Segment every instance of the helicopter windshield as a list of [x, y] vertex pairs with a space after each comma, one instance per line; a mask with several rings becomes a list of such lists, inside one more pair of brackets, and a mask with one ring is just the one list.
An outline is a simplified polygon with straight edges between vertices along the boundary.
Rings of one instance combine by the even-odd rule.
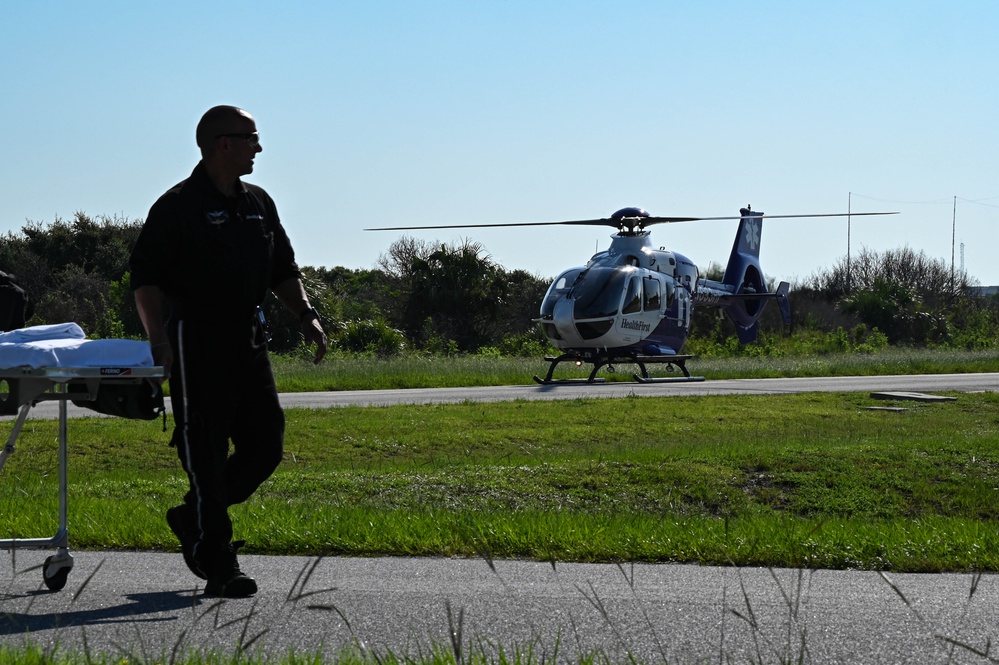
[[573, 286], [579, 276], [585, 269], [580, 267], [567, 270], [557, 277], [549, 288], [541, 307], [541, 317], [551, 319], [553, 316], [555, 305]]
[[[574, 315], [575, 319], [588, 319], [612, 317], [618, 313], [624, 291], [635, 271], [629, 267], [616, 266], [618, 267], [601, 267], [588, 270], [585, 279], [578, 280], [572, 291], [572, 296], [575, 300]], [[640, 293], [640, 286], [636, 285], [636, 289]]]

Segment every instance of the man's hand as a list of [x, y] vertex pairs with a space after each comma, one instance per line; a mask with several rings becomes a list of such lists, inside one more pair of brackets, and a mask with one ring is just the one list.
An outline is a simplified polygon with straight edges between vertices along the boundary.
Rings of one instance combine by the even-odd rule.
[[327, 340], [326, 335], [318, 318], [314, 316], [307, 315], [303, 321], [302, 329], [306, 342], [316, 344], [316, 351], [314, 359], [314, 364], [319, 364], [327, 352]]
[[301, 318], [303, 334], [307, 343], [316, 343], [315, 365], [319, 363], [325, 355], [327, 350], [327, 339], [317, 314], [311, 306], [303, 285], [299, 278], [295, 277], [284, 281], [272, 289], [273, 293], [285, 306], [289, 311]]
[[151, 346], [151, 351], [153, 359], [154, 365], [163, 367], [164, 375], [160, 381], [161, 383], [169, 379], [174, 357], [170, 342], [162, 342]]

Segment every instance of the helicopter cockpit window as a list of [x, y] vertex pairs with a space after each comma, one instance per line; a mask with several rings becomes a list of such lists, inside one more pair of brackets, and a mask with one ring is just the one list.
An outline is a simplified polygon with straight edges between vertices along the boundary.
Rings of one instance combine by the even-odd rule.
[[631, 268], [592, 268], [588, 271], [585, 279], [579, 280], [573, 289], [573, 297], [575, 298], [574, 315], [575, 319], [588, 319], [614, 317], [618, 312], [621, 301], [621, 295], [625, 289], [627, 282], [634, 272]]
[[656, 279], [651, 277], [644, 278], [644, 310], [648, 312], [659, 311], [661, 306], [660, 282]]
[[641, 278], [637, 275], [633, 275], [628, 282], [628, 284], [622, 307], [622, 314], [629, 314], [641, 312], [641, 295], [642, 291], [641, 286]]
[[549, 288], [541, 307], [541, 318], [552, 318], [556, 303], [572, 288], [580, 274], [584, 271], [584, 268], [574, 268], [564, 272], [560, 275], [556, 279]]

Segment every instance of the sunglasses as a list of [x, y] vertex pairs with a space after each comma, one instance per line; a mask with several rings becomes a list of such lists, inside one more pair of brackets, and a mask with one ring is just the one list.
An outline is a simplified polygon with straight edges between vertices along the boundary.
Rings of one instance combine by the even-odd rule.
[[228, 138], [241, 138], [245, 140], [250, 147], [257, 147], [260, 143], [258, 132], [254, 132], [250, 133], [225, 133], [216, 135], [216, 139], [225, 137]]

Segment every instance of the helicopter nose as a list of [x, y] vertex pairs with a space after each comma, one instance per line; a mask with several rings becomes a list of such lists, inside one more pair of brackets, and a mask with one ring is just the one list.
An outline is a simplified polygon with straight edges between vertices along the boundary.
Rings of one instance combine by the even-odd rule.
[[553, 317], [552, 321], [562, 339], [570, 345], [577, 345], [582, 344], [583, 340], [574, 323], [574, 301], [564, 297], [557, 302], [553, 311]]

